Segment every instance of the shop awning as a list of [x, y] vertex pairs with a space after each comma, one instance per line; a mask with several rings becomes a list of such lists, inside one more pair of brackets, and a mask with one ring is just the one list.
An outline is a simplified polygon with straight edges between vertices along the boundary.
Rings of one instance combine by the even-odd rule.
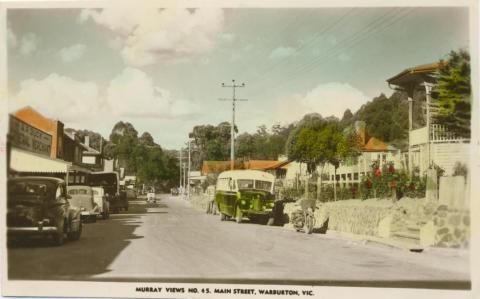
[[52, 159], [48, 157], [14, 148], [11, 149], [10, 164], [10, 168], [17, 172], [27, 172], [50, 173], [66, 173], [71, 165], [71, 163], [62, 160]]

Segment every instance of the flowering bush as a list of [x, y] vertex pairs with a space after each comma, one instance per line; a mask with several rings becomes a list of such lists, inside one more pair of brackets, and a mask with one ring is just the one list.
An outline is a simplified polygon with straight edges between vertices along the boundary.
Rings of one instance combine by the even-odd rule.
[[406, 196], [414, 198], [420, 198], [425, 196], [426, 184], [426, 178], [419, 176], [416, 172], [411, 176], [404, 171], [397, 171], [395, 168], [393, 163], [389, 163], [380, 168], [377, 161], [371, 165], [372, 170], [365, 176], [362, 179], [359, 192], [362, 199], [373, 198], [387, 198], [395, 195], [397, 199]]

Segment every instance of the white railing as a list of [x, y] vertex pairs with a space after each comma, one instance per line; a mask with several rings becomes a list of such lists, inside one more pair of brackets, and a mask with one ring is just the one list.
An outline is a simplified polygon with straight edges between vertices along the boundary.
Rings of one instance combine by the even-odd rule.
[[462, 140], [464, 139], [459, 137], [453, 132], [448, 130], [446, 126], [437, 124], [432, 124], [431, 126], [430, 135], [430, 139], [432, 142], [436, 142], [441, 141], [439, 142], [448, 141], [457, 141]]
[[[449, 130], [446, 126], [437, 124], [432, 124], [430, 128], [430, 142], [461, 142], [466, 140], [465, 138], [459, 137], [453, 132]], [[418, 145], [427, 143], [428, 131], [426, 126], [422, 128], [413, 130], [410, 131], [410, 146]]]

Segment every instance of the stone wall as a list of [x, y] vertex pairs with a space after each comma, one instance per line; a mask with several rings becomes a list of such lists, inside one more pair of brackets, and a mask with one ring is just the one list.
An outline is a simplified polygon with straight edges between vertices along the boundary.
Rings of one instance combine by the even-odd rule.
[[[393, 239], [425, 246], [452, 247], [468, 247], [470, 219], [468, 210], [454, 208], [439, 204], [440, 202], [423, 199], [402, 198], [399, 202], [388, 199], [349, 200], [333, 202], [319, 203], [315, 212], [316, 228], [322, 228], [328, 219], [328, 230], [346, 233], [389, 239]], [[284, 213], [290, 216], [292, 212], [300, 208], [298, 203], [287, 203], [284, 209]], [[286, 227], [292, 227], [289, 222]]]
[[426, 223], [421, 230], [421, 241], [423, 246], [449, 247], [454, 248], [466, 248], [469, 246], [470, 232], [470, 214], [468, 210], [456, 209], [449, 207], [446, 205], [439, 205], [436, 209], [433, 215], [433, 219]]

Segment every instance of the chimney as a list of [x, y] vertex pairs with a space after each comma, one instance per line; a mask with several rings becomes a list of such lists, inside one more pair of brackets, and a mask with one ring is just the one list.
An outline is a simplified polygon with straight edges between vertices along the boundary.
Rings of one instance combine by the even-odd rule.
[[361, 146], [364, 146], [366, 141], [365, 138], [366, 138], [365, 134], [366, 124], [364, 121], [356, 121], [355, 124], [355, 131], [359, 139], [359, 142]]
[[84, 144], [88, 147], [90, 147], [89, 142], [89, 137], [87, 134], [84, 139]]

